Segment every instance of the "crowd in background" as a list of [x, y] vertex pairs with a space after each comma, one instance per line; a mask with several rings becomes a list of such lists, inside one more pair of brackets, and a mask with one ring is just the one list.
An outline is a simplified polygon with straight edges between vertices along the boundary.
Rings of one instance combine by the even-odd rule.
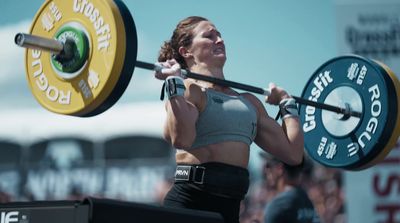
[[[342, 183], [343, 178], [341, 170], [328, 168], [322, 166], [314, 162], [310, 161], [303, 171], [302, 186], [307, 192], [314, 205], [314, 206], [320, 217], [322, 223], [346, 223], [345, 198]], [[268, 202], [278, 194], [273, 188], [269, 188], [264, 177], [260, 180], [253, 183], [244, 201], [243, 202], [241, 216], [241, 223], [264, 223], [264, 210]]]
[[[341, 170], [324, 167], [314, 162], [309, 161], [303, 171], [302, 187], [304, 187], [313, 203], [323, 223], [345, 223], [346, 222], [345, 198], [342, 185], [343, 175]], [[253, 180], [248, 193], [242, 203], [242, 208], [240, 216], [241, 223], [264, 223], [264, 210], [267, 204], [276, 194], [273, 188], [269, 188], [263, 176], [259, 179]], [[159, 184], [155, 192], [158, 201], [156, 203], [160, 204], [171, 185], [172, 181], [167, 179], [165, 182]], [[0, 192], [0, 203], [15, 201], [11, 196], [4, 192]], [[87, 196], [83, 194], [77, 195], [72, 193], [70, 198], [75, 200]]]

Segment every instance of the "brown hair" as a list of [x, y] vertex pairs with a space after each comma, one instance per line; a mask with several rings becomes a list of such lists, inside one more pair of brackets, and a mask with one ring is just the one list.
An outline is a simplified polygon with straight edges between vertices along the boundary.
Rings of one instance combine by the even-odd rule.
[[160, 62], [172, 59], [174, 59], [180, 64], [182, 69], [186, 69], [188, 67], [183, 57], [179, 53], [179, 47], [183, 46], [184, 47], [188, 47], [191, 45], [193, 37], [193, 30], [196, 26], [196, 25], [202, 21], [208, 21], [208, 19], [202, 17], [196, 16], [190, 16], [180, 21], [176, 27], [170, 40], [169, 41], [165, 41], [159, 53], [158, 61]]

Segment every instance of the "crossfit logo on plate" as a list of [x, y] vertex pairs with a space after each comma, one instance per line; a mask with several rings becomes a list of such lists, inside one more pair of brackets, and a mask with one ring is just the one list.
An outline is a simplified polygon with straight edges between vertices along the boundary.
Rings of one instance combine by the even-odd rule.
[[111, 33], [111, 31], [108, 23], [105, 23], [104, 18], [100, 15], [100, 11], [96, 8], [94, 7], [93, 3], [89, 2], [86, 0], [74, 0], [73, 9], [73, 11], [77, 13], [81, 13], [86, 16], [93, 25], [93, 26], [96, 31], [97, 39], [98, 44], [97, 49], [100, 50], [104, 49], [107, 50], [110, 44], [109, 41], [111, 37], [110, 31]]
[[[325, 72], [319, 74], [313, 81], [314, 86], [311, 90], [311, 95], [308, 99], [312, 101], [317, 102], [321, 94], [328, 85], [333, 82], [333, 80], [330, 76], [330, 71], [323, 71]], [[308, 132], [316, 128], [315, 114], [316, 108], [312, 106], [306, 106], [305, 111], [305, 123], [303, 124], [303, 128], [304, 132]]]

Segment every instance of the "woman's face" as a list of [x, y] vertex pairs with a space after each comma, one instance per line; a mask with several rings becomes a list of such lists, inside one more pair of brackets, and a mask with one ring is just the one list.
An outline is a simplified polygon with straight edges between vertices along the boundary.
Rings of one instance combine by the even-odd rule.
[[193, 30], [193, 38], [192, 43], [190, 47], [188, 47], [188, 51], [193, 57], [195, 64], [203, 63], [208, 66], [223, 66], [226, 60], [226, 55], [224, 42], [219, 32], [213, 24], [208, 21], [201, 21]]

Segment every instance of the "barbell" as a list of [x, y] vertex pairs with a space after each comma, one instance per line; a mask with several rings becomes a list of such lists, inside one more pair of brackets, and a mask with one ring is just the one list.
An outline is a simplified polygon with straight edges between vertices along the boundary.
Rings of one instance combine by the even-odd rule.
[[[62, 64], [63, 61], [71, 61], [75, 62], [73, 58], [74, 52], [73, 53], [75, 43], [71, 40], [64, 42], [23, 33], [18, 33], [15, 37], [15, 43], [22, 47], [47, 51], [53, 54], [53, 60], [57, 64]], [[269, 90], [249, 85], [223, 79], [207, 76], [181, 69], [181, 73], [184, 78], [189, 78], [211, 82], [223, 86], [231, 87], [264, 95], [270, 95]], [[335, 106], [301, 98], [302, 97], [292, 96], [299, 103], [342, 114], [344, 117], [348, 116], [361, 117], [362, 113], [352, 110], [349, 106], [343, 107]], [[164, 68], [159, 64], [154, 64], [137, 60], [136, 61], [135, 67], [151, 70], [158, 71], [162, 70]], [[72, 113], [64, 112], [59, 112], [62, 114], [80, 116], [93, 116], [108, 110], [104, 106], [95, 112], [87, 112], [87, 106], [83, 106], [82, 109], [83, 114], [71, 112]], [[87, 59], [86, 56], [83, 60], [79, 60], [78, 66], [68, 64], [63, 67], [63, 71], [68, 70], [76, 71], [73, 67], [82, 67], [83, 63]], [[71, 79], [67, 76], [70, 72], [66, 71], [67, 75], [63, 73], [59, 74], [62, 78]], [[46, 89], [50, 92], [46, 92], [48, 97], [51, 98], [51, 93], [50, 91], [55, 89]], [[58, 109], [53, 111], [58, 113]], [[79, 51], [76, 53], [80, 56]]]
[[[125, 4], [119, 0], [70, 0], [47, 0], [41, 7], [35, 16], [29, 34], [20, 33], [15, 36], [15, 44], [26, 48], [25, 58], [26, 76], [32, 92], [39, 104], [48, 110], [59, 114], [86, 117], [97, 115], [107, 110], [119, 100], [130, 82], [135, 67], [151, 70], [164, 69], [158, 63], [149, 63], [137, 60], [137, 36], [135, 24], [131, 14]], [[325, 166], [350, 170], [360, 170], [372, 166], [383, 159], [395, 145], [400, 134], [398, 114], [400, 110], [399, 95], [399, 81], [394, 73], [384, 63], [355, 55], [346, 55], [334, 58], [326, 62], [315, 71], [304, 88], [301, 97], [292, 96], [299, 105], [299, 112], [305, 139], [305, 147], [310, 157]], [[269, 90], [240, 83], [199, 74], [182, 69], [182, 73], [185, 78], [191, 78], [268, 96]]]

